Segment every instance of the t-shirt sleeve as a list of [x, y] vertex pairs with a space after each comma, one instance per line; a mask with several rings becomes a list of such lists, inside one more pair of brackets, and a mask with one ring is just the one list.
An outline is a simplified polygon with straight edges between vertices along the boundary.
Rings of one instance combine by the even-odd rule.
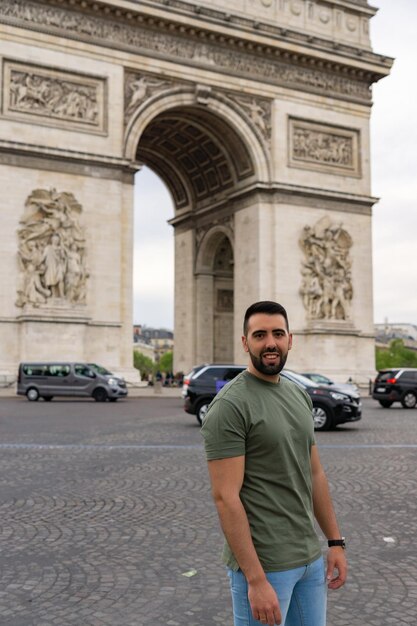
[[205, 417], [201, 431], [204, 441], [207, 460], [212, 460], [235, 457], [245, 455], [246, 449], [246, 426], [244, 418], [242, 414], [232, 403], [222, 398], [218, 398], [211, 405]]

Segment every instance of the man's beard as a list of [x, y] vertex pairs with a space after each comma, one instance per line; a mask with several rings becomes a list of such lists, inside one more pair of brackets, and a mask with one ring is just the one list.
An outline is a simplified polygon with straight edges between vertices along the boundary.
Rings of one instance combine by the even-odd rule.
[[[259, 357], [255, 356], [249, 349], [249, 354], [253, 365], [257, 371], [267, 376], [271, 376], [279, 374], [284, 367], [288, 356], [288, 352], [284, 354], [276, 350], [267, 350], [263, 351]], [[262, 356], [266, 353], [275, 353], [279, 355], [279, 360], [277, 364], [270, 364], [272, 365], [265, 364], [262, 360]]]

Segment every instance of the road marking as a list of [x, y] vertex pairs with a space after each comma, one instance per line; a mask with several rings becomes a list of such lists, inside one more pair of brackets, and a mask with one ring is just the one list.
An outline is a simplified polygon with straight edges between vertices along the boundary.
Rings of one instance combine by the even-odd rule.
[[[134, 450], [141, 449], [165, 449], [169, 450], [176, 449], [203, 449], [203, 444], [104, 444], [64, 444], [20, 443], [1, 443], [0, 449], [56, 450], [86, 449], [89, 450], [101, 449], [110, 450], [123, 450], [130, 449]], [[417, 449], [417, 444], [318, 444], [319, 449], [409, 449]]]
[[201, 449], [203, 445], [199, 444], [182, 445], [168, 444], [60, 444], [12, 443], [4, 443], [0, 445], [0, 449], [34, 449], [45, 450], [78, 449], [106, 449], [108, 450], [131, 449]]

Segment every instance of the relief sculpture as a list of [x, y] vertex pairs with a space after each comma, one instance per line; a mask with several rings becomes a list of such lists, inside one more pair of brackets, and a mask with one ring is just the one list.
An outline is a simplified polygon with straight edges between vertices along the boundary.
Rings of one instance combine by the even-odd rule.
[[244, 97], [235, 97], [231, 94], [227, 94], [240, 105], [249, 117], [254, 125], [257, 127], [265, 139], [269, 142], [271, 138], [271, 103], [268, 101], [253, 97], [252, 98]]
[[153, 78], [148, 76], [129, 73], [126, 73], [125, 84], [125, 123], [130, 118], [133, 113], [138, 109], [145, 99], [147, 99], [157, 92], [171, 87], [173, 83], [169, 81]]
[[304, 226], [300, 240], [300, 244], [305, 256], [302, 266], [302, 283], [300, 291], [309, 320], [348, 320], [350, 316], [350, 306], [353, 295], [351, 268], [351, 262], [349, 254], [352, 243], [351, 237], [341, 224], [332, 224], [327, 216], [312, 226]]
[[77, 127], [84, 128], [97, 132], [105, 129], [104, 108], [104, 80], [52, 69], [6, 61], [4, 67], [3, 92], [3, 104], [4, 112], [10, 116], [35, 116], [50, 124], [60, 122], [64, 126], [70, 126], [75, 123]]
[[18, 232], [18, 260], [21, 273], [21, 279], [16, 306], [21, 307], [28, 305], [36, 307], [61, 303], [68, 303], [72, 305], [85, 304], [88, 273], [86, 267], [86, 243], [83, 229], [78, 221], [82, 208], [72, 193], [59, 192], [55, 190], [35, 189], [25, 202], [25, 214], [20, 221], [21, 226]]
[[358, 131], [349, 129], [341, 128], [300, 120], [290, 119], [290, 164], [299, 166], [312, 167], [316, 169], [326, 168], [331, 171], [359, 175], [359, 136]]

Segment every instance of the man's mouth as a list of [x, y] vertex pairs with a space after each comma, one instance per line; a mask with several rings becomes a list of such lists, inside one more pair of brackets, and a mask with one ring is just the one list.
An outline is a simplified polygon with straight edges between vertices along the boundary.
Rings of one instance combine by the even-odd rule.
[[274, 362], [278, 359], [280, 358], [280, 354], [277, 352], [266, 352], [262, 354], [262, 358], [263, 358], [268, 362]]

